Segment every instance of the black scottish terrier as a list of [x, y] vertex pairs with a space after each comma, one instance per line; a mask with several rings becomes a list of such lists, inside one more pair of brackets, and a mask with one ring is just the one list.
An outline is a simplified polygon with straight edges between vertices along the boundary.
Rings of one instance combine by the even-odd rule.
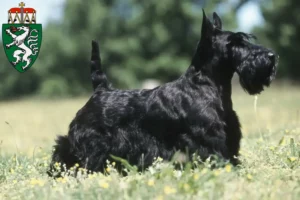
[[277, 57], [274, 52], [266, 48], [250, 43], [254, 35], [238, 32], [222, 31], [222, 21], [217, 14], [213, 13], [213, 23], [208, 19], [203, 10], [203, 17], [201, 37], [191, 63], [185, 74], [174, 81], [150, 90], [121, 90], [112, 88], [105, 75], [101, 66], [98, 43], [92, 41], [91, 74], [94, 93], [84, 107], [80, 109], [72, 122], [67, 136], [59, 136], [56, 142], [50, 174], [53, 170], [53, 164], [57, 162], [64, 163], [67, 169], [77, 163], [82, 167], [94, 171], [103, 171], [107, 160], [112, 160], [111, 155], [117, 156], [126, 159], [129, 163], [137, 166], [141, 169], [151, 165], [155, 157], [160, 157], [168, 161], [178, 151], [198, 154], [204, 160], [213, 154], [234, 164], [238, 164], [237, 156], [239, 151], [241, 135], [239, 119], [232, 107], [231, 95], [232, 91], [231, 82], [234, 72], [239, 74], [241, 86], [250, 94], [258, 94], [263, 90], [264, 86], [268, 86], [275, 76], [277, 61]]

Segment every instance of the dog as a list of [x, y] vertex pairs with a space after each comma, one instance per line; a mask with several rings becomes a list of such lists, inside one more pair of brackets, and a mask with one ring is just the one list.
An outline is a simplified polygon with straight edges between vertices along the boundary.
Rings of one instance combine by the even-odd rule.
[[77, 113], [70, 125], [68, 135], [58, 137], [55, 145], [49, 174], [54, 174], [54, 163], [63, 163], [67, 169], [75, 165], [96, 172], [101, 172], [105, 169], [107, 160], [112, 161], [111, 155], [125, 159], [131, 164], [137, 166], [140, 170], [149, 167], [157, 156], [166, 160], [170, 160], [176, 152], [186, 152], [197, 155], [204, 160], [213, 155], [230, 162], [235, 165], [239, 163], [237, 156], [239, 151], [242, 134], [238, 117], [232, 106], [231, 92], [232, 94], [231, 79], [236, 71], [239, 76], [241, 85], [250, 95], [259, 94], [264, 88], [268, 86], [275, 77], [278, 59], [274, 51], [250, 42], [254, 35], [241, 32], [222, 31], [222, 22], [219, 16], [214, 12], [212, 22], [207, 18], [203, 9], [201, 37], [190, 65], [185, 73], [176, 80], [152, 89], [134, 90], [121, 90], [113, 88], [102, 69], [98, 42], [92, 41], [91, 76], [94, 92], [90, 99]]

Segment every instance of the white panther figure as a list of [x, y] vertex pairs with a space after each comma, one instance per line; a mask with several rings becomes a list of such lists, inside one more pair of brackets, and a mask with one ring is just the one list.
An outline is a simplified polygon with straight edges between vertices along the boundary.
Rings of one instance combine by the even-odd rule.
[[[13, 42], [9, 44], [6, 44], [6, 47], [9, 48], [12, 46], [16, 45], [19, 49], [15, 51], [14, 50], [13, 57], [17, 59], [15, 60], [17, 61], [13, 62], [12, 61], [13, 65], [17, 65], [21, 60], [21, 57], [20, 54], [24, 54], [22, 58], [22, 61], [26, 61], [26, 65], [22, 67], [23, 69], [23, 70], [27, 68], [31, 62], [31, 58], [28, 56], [35, 55], [36, 51], [33, 53], [31, 49], [25, 45], [24, 40], [28, 37], [30, 28], [26, 26], [22, 26], [17, 28], [16, 27], [16, 31], [20, 31], [22, 30], [25, 32], [18, 36], [12, 33], [10, 29], [6, 29], [6, 33], [10, 35], [13, 38]], [[35, 29], [30, 32], [30, 36], [33, 31], [38, 32]], [[37, 37], [36, 35], [35, 37]]]

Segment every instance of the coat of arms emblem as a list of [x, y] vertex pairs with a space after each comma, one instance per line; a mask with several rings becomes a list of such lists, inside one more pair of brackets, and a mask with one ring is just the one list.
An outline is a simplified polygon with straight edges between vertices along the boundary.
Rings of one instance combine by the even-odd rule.
[[42, 35], [42, 24], [36, 24], [36, 10], [33, 8], [25, 8], [25, 3], [21, 2], [18, 7], [15, 7], [8, 10], [8, 23], [2, 25], [2, 39], [5, 53], [9, 61], [16, 70], [22, 73], [29, 69], [37, 59], [41, 47]]

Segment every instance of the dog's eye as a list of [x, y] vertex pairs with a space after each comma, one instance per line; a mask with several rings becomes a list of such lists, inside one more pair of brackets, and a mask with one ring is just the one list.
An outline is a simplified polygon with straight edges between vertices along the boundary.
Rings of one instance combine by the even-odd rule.
[[228, 44], [235, 45], [240, 44], [244, 41], [242, 39], [238, 38], [232, 38], [228, 39]]
[[230, 36], [228, 36], [232, 39], [231, 40], [239, 42], [248, 41], [252, 40], [252, 39], [256, 40], [257, 39], [256, 36], [252, 35], [254, 34], [249, 34], [241, 32], [236, 32], [238, 33], [233, 34]]
[[240, 42], [244, 40], [244, 38], [239, 34], [234, 34], [230, 36], [229, 37], [228, 39], [233, 42]]
[[235, 45], [241, 45], [246, 43], [244, 42], [248, 39], [244, 37], [246, 36], [236, 33], [234, 34], [233, 34], [228, 37], [228, 41], [230, 41], [227, 43]]

